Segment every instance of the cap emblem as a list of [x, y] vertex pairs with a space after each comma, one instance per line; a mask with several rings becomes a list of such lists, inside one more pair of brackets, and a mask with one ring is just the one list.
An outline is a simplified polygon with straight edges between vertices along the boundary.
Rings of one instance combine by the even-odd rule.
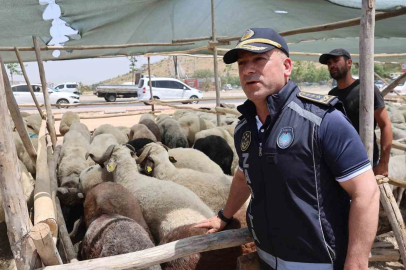
[[241, 48], [246, 49], [253, 51], [255, 51], [264, 50], [268, 48], [266, 47], [259, 47], [251, 45], [244, 45], [242, 46], [241, 47]]
[[241, 38], [240, 41], [243, 41], [251, 37], [255, 34], [253, 30], [250, 29], [249, 28]]

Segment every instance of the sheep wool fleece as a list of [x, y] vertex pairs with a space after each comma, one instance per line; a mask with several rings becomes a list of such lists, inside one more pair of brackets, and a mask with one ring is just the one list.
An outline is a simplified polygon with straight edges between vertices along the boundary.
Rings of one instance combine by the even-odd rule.
[[294, 82], [290, 81], [277, 93], [266, 98], [269, 114], [263, 126], [256, 115], [255, 104], [249, 100], [237, 108], [242, 114], [235, 131], [235, 144], [239, 159], [239, 169], [244, 173], [248, 185], [251, 190], [251, 200], [247, 212], [247, 223], [258, 250], [258, 254], [267, 269], [303, 269], [307, 270], [343, 269], [348, 243], [348, 227], [350, 204], [350, 197], [338, 183], [354, 177], [371, 168], [366, 152], [356, 131], [345, 116], [338, 110], [343, 108], [337, 97], [300, 92]]

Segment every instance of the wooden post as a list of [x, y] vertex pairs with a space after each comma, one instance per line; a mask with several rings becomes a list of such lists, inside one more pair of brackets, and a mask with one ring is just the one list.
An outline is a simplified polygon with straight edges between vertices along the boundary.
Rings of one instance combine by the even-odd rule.
[[43, 93], [44, 97], [44, 101], [46, 109], [47, 117], [47, 126], [49, 133], [50, 134], [53, 147], [53, 149], [55, 149], [57, 140], [56, 133], [54, 125], [54, 118], [52, 112], [51, 105], [49, 99], [49, 94], [47, 90], [48, 89], [45, 74], [40, 48], [39, 42], [37, 37], [34, 36], [33, 39], [34, 46], [38, 64]]
[[66, 258], [70, 263], [77, 262], [77, 254], [72, 243], [71, 239], [67, 230], [66, 224], [63, 216], [62, 211], [60, 204], [59, 198], [57, 196], [56, 200], [56, 204], [58, 223], [59, 229], [60, 241], [61, 241], [66, 253]]
[[53, 236], [57, 236], [57, 224], [55, 216], [55, 210], [51, 194], [51, 188], [50, 177], [48, 169], [47, 161], [46, 130], [45, 126], [46, 126], [45, 120], [42, 120], [41, 126], [39, 134], [38, 145], [38, 156], [36, 164], [36, 182], [34, 192], [34, 225], [40, 223], [44, 223], [48, 224], [53, 235]]
[[15, 48], [15, 52], [17, 57], [24, 77], [34, 102], [42, 119], [46, 119], [44, 117], [44, 115], [38, 102], [35, 95], [29, 80], [28, 76], [26, 72], [25, 67], [23, 62], [18, 48], [16, 46]]
[[229, 230], [216, 233], [194, 236], [144, 250], [110, 257], [95, 259], [57, 266], [45, 267], [44, 270], [76, 270], [121, 269], [130, 269], [134, 270], [139, 269], [144, 269], [148, 267], [200, 252], [221, 249], [238, 246], [253, 241], [247, 228], [242, 229]]
[[[35, 165], [36, 157], [37, 159], [37, 154], [35, 149], [28, 134], [24, 121], [22, 118], [18, 105], [16, 101], [13, 93], [11, 87], [1, 55], [0, 60], [3, 78], [2, 85], [4, 81], [4, 89], [7, 101], [8, 108], [18, 133], [28, 154], [32, 160]], [[8, 113], [4, 114], [5, 117]]]
[[[216, 100], [216, 107], [220, 107], [220, 94], [218, 76], [218, 71], [217, 52], [217, 48], [215, 45], [213, 48], [214, 73], [215, 80]], [[212, 42], [215, 43], [217, 42], [216, 37], [215, 18], [215, 5], [214, 0], [211, 0], [211, 9], [212, 29]], [[217, 115], [217, 126], [221, 126], [220, 119], [220, 115]]]
[[[152, 82], [151, 79], [150, 63], [150, 57], [148, 57], [148, 77], [149, 81], [150, 95], [150, 99], [153, 100]], [[155, 104], [151, 103], [152, 111], [154, 111], [154, 105]]]
[[31, 230], [30, 236], [34, 243], [37, 249], [39, 255], [42, 261], [46, 266], [57, 265], [61, 265], [62, 261], [57, 250], [54, 242], [52, 236], [49, 226], [45, 223], [36, 224]]
[[[7, 232], [11, 248], [16, 264], [18, 270], [33, 269], [38, 259], [34, 246], [27, 236], [32, 226], [30, 221], [25, 197], [21, 181], [21, 172], [18, 164], [18, 160], [11, 129], [11, 124], [8, 117], [5, 117], [8, 113], [5, 90], [3, 80], [3, 72], [0, 72], [0, 116], [0, 146], [0, 194], [5, 215], [5, 219], [7, 226]], [[0, 69], [4, 69], [1, 65]]]
[[359, 44], [360, 58], [359, 56], [360, 69], [359, 67], [360, 75], [360, 124], [359, 128], [360, 136], [366, 149], [366, 150], [371, 163], [373, 159], [373, 152], [374, 112], [374, 38], [375, 16], [375, 0], [362, 0], [361, 32], [360, 35]]

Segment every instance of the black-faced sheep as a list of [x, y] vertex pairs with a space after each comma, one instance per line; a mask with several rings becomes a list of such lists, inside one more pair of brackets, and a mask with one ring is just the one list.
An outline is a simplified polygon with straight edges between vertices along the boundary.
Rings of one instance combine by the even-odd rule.
[[107, 182], [94, 186], [88, 193], [84, 205], [84, 220], [87, 227], [96, 219], [102, 215], [107, 214], [115, 214], [130, 218], [139, 224], [148, 234], [150, 239], [153, 240], [148, 227], [144, 219], [142, 211], [138, 201], [126, 188], [121, 185], [111, 182]]
[[112, 173], [115, 182], [122, 185], [130, 191], [139, 202], [141, 207], [146, 221], [154, 238], [157, 243], [171, 230], [180, 226], [195, 223], [213, 216], [214, 212], [194, 193], [185, 187], [169, 181], [164, 181], [140, 174], [136, 163], [133, 154], [127, 146], [119, 145], [115, 145], [109, 147], [103, 155], [98, 157], [90, 155], [93, 160], [99, 164], [103, 164], [106, 170]]
[[147, 145], [139, 151], [140, 155], [136, 162], [140, 164], [143, 171], [152, 176], [162, 180], [168, 180], [186, 187], [192, 191], [215, 212], [224, 207], [228, 197], [232, 180], [231, 176], [227, 176], [223, 174], [212, 174], [200, 172], [185, 168], [177, 168], [171, 163], [177, 161], [172, 158], [170, 159], [167, 150], [162, 146], [156, 143], [152, 143]]
[[186, 137], [182, 132], [180, 126], [178, 122], [170, 118], [167, 118], [157, 123], [160, 130], [162, 141], [162, 143], [170, 148], [176, 148], [180, 147], [187, 148], [189, 144], [188, 145], [188, 141]]
[[[102, 216], [93, 221], [87, 231], [83, 241], [81, 253], [83, 259], [86, 260], [123, 254], [142, 250], [154, 247], [154, 245], [143, 228], [138, 223], [131, 219], [118, 215], [102, 215]], [[145, 269], [152, 270], [158, 270], [162, 268], [158, 265], [156, 265]]]
[[127, 136], [124, 135], [120, 130], [113, 126], [109, 124], [103, 124], [94, 130], [92, 137], [91, 138], [91, 143], [96, 136], [103, 134], [109, 134], [113, 135], [116, 139], [118, 143], [122, 144], [127, 142], [128, 140]]
[[143, 124], [136, 124], [131, 127], [130, 135], [129, 140], [131, 141], [140, 138], [147, 138], [153, 140], [155, 143], [157, 140], [155, 136], [148, 128], [148, 127]]
[[150, 139], [144, 138], [139, 138], [141, 139], [137, 139], [127, 142], [127, 144], [131, 145], [134, 149], [135, 152], [137, 152], [141, 149], [146, 145], [150, 143], [153, 143], [154, 141]]
[[144, 119], [140, 121], [139, 124], [144, 124], [155, 136], [157, 141], [160, 142], [161, 140], [161, 136], [160, 131], [158, 126], [153, 120], [149, 119]]
[[[218, 174], [223, 174], [223, 172], [219, 165], [212, 161], [207, 155], [200, 151], [196, 149], [190, 148], [175, 148], [173, 149], [169, 149], [168, 152], [169, 156], [173, 157], [177, 162], [172, 164], [177, 168], [186, 168], [205, 173]], [[135, 150], [137, 151], [143, 147], [143, 146]]]
[[60, 124], [59, 129], [61, 135], [65, 135], [70, 129], [70, 127], [73, 123], [78, 122], [80, 122], [80, 118], [78, 114], [74, 112], [68, 111], [67, 112], [63, 114]]
[[212, 135], [215, 135], [221, 137], [226, 141], [233, 152], [233, 158], [231, 166], [231, 175], [234, 175], [236, 171], [238, 168], [238, 162], [239, 160], [237, 152], [235, 148], [234, 142], [234, 138], [227, 131], [221, 127], [217, 127], [215, 128], [209, 129], [198, 132], [195, 139], [196, 140]]
[[[237, 257], [256, 251], [255, 245], [251, 242], [241, 246], [205, 252], [195, 254], [161, 264], [163, 270], [189, 270], [210, 269], [233, 270], [237, 269]], [[206, 234], [209, 229], [201, 228], [196, 228], [194, 223], [191, 225], [187, 225], [177, 228], [169, 233], [160, 243], [161, 245], [189, 237]], [[237, 229], [247, 227], [245, 220], [246, 219], [244, 210], [239, 210], [236, 214], [231, 222], [226, 226], [224, 230]]]
[[234, 158], [234, 154], [232, 150], [226, 141], [222, 137], [211, 135], [200, 139], [197, 139], [193, 147], [194, 148], [204, 153], [212, 160], [220, 166], [225, 174], [231, 175], [231, 166]]

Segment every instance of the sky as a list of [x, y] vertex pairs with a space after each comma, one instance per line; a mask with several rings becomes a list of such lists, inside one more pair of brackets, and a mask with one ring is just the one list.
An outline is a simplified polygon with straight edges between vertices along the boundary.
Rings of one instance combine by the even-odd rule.
[[[118, 57], [116, 58], [107, 58], [89, 59], [73, 60], [51, 61], [44, 62], [45, 72], [47, 82], [56, 84], [67, 82], [81, 82], [86, 85], [92, 84], [130, 72], [130, 61], [125, 57]], [[30, 62], [25, 64], [28, 76], [31, 83], [40, 83], [39, 71], [37, 62]], [[137, 68], [140, 68], [143, 64], [147, 64], [147, 57], [137, 57]], [[25, 83], [24, 77], [21, 75], [14, 75], [14, 82], [18, 82]], [[159, 56], [151, 57], [151, 63], [153, 63], [161, 60], [166, 57]]]

